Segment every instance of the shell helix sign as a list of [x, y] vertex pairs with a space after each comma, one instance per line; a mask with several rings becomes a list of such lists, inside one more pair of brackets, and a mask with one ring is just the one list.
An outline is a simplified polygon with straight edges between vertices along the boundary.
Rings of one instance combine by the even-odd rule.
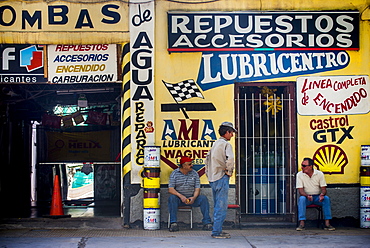
[[365, 75], [353, 75], [349, 76], [302, 77], [297, 78], [297, 96], [298, 124], [299, 138], [298, 142], [300, 159], [304, 157], [313, 157], [316, 168], [328, 175], [326, 178], [329, 183], [359, 183], [359, 178], [358, 173], [361, 162], [361, 145], [368, 142], [368, 133], [366, 125], [362, 125], [369, 121], [370, 100], [369, 96], [370, 90], [370, 85], [369, 76]]

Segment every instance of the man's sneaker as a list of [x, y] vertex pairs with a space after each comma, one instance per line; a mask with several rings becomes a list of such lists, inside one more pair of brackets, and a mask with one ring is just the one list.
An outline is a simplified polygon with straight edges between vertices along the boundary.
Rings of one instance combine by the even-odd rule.
[[296, 229], [296, 231], [301, 231], [305, 230], [305, 227], [301, 225], [299, 225]]
[[324, 229], [325, 230], [331, 231], [335, 231], [335, 228], [333, 226], [329, 225], [330, 226], [325, 226]]
[[223, 232], [219, 235], [210, 235], [214, 238], [221, 239], [227, 239], [231, 238], [231, 235], [227, 233]]
[[174, 232], [179, 231], [179, 228], [177, 223], [171, 223], [169, 229], [170, 232]]
[[212, 224], [206, 224], [204, 225], [203, 226], [203, 230], [208, 231], [212, 231], [213, 227]]

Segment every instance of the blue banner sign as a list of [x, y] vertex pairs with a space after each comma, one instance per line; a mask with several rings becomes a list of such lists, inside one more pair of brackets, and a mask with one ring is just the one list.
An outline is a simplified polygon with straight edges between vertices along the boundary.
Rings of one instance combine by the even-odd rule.
[[318, 73], [320, 72], [337, 70], [345, 68], [350, 63], [350, 57], [346, 51], [279, 51], [267, 52], [203, 52], [202, 58], [197, 80], [197, 84], [204, 90], [210, 89], [224, 85], [231, 84], [238, 82], [247, 82], [268, 79]]

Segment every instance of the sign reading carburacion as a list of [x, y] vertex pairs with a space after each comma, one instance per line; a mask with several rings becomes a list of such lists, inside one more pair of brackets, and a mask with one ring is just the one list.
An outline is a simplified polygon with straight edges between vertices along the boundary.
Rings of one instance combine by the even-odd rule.
[[108, 44], [93, 44], [89, 45], [48, 45], [48, 76], [51, 83], [61, 84], [66, 83], [93, 83], [112, 82], [117, 81], [117, 58], [116, 45]]

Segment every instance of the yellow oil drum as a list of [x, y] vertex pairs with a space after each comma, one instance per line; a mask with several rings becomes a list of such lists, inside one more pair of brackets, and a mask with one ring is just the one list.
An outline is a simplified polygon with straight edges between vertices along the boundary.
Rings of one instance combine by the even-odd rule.
[[143, 178], [143, 187], [146, 188], [160, 188], [160, 179], [159, 177], [157, 178]]
[[370, 166], [361, 166], [360, 169], [360, 185], [363, 186], [370, 186]]
[[148, 189], [144, 188], [144, 192], [143, 205], [144, 208], [160, 208], [160, 189]]
[[143, 178], [159, 178], [160, 176], [160, 168], [158, 168], [148, 167], [150, 168], [144, 167], [142, 174]]

